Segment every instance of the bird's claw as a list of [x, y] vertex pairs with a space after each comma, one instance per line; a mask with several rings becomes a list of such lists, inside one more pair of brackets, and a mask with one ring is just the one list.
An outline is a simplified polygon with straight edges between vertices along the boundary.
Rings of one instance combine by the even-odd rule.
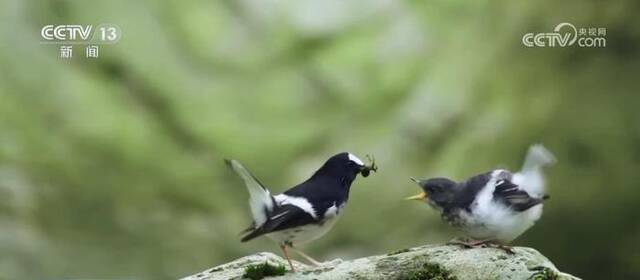
[[496, 242], [492, 240], [466, 240], [454, 239], [446, 243], [449, 245], [458, 245], [464, 248], [468, 249], [480, 247], [481, 248], [494, 248], [503, 250], [507, 254], [511, 255], [516, 254], [512, 247], [502, 244]]
[[468, 240], [457, 238], [445, 243], [448, 245], [458, 245], [468, 249], [472, 248], [479, 247], [486, 244], [487, 241], [481, 240]]
[[495, 248], [501, 249], [502, 250], [506, 253], [510, 255], [514, 255], [515, 253], [515, 252], [511, 246], [508, 246], [500, 244], [495, 244]]

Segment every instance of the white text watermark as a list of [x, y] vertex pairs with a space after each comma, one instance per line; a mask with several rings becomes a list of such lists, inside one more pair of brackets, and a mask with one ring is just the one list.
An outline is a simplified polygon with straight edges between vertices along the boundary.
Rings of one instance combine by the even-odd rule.
[[63, 24], [55, 25], [51, 24], [43, 26], [40, 31], [41, 41], [42, 44], [56, 44], [61, 45], [59, 48], [59, 57], [65, 59], [73, 58], [74, 45], [85, 45], [83, 49], [86, 58], [99, 58], [99, 45], [110, 44], [114, 44], [118, 42], [122, 35], [121, 29], [115, 24], [104, 23], [94, 27], [94, 25], [68, 24]]
[[527, 47], [568, 47], [572, 46], [583, 47], [606, 47], [606, 28], [601, 27], [597, 28], [593, 27], [587, 28], [576, 28], [573, 24], [566, 22], [557, 25], [552, 32], [534, 33], [526, 33], [522, 38], [522, 43]]

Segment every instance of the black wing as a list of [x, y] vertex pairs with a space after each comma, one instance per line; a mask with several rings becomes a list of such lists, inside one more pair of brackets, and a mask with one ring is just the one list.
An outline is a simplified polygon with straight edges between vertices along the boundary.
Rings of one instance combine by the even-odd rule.
[[314, 223], [317, 221], [309, 214], [296, 206], [290, 205], [283, 205], [281, 206], [277, 206], [272, 213], [271, 212], [268, 219], [264, 224], [257, 228], [250, 227], [244, 232], [250, 232], [242, 238], [241, 241], [246, 242], [259, 236], [273, 232]]
[[530, 208], [543, 202], [544, 198], [537, 198], [531, 197], [525, 190], [520, 190], [518, 186], [510, 181], [505, 179], [506, 180], [500, 180], [498, 181], [493, 194], [494, 199], [502, 202], [506, 205], [517, 211], [522, 212], [527, 210]]

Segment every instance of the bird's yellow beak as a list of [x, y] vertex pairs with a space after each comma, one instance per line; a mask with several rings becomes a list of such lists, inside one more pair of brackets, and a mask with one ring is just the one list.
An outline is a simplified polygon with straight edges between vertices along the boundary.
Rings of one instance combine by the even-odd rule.
[[[426, 201], [427, 195], [424, 191], [420, 192], [420, 193], [410, 197], [405, 198], [405, 200], [413, 200]], [[415, 177], [411, 177], [409, 178], [417, 184], [420, 185], [420, 181], [414, 178]]]
[[418, 200], [422, 201], [426, 200], [427, 196], [428, 195], [424, 192], [420, 192], [419, 194], [409, 197], [405, 198], [405, 200]]

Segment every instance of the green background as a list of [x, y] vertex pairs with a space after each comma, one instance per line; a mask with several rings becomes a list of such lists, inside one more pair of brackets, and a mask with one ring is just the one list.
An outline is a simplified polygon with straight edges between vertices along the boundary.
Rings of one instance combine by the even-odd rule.
[[[225, 168], [222, 158], [237, 158], [276, 193], [305, 179], [330, 156], [340, 151], [375, 155], [380, 171], [354, 183], [348, 207], [334, 229], [322, 239], [303, 247], [311, 255], [324, 260], [381, 254], [411, 246], [448, 241], [455, 235], [427, 205], [401, 201], [418, 189], [407, 177], [449, 176], [458, 180], [499, 166], [517, 170], [530, 143], [543, 143], [554, 152], [559, 162], [547, 171], [549, 199], [542, 219], [514, 243], [539, 249], [562, 270], [589, 279], [640, 279], [640, 126], [638, 1], [306, 1], [32, 1], [2, 0], [0, 8], [0, 279], [67, 279], [71, 278], [164, 279], [188, 275], [251, 253], [278, 250], [266, 237], [242, 244], [237, 233], [250, 223], [246, 191], [240, 180]], [[46, 24], [90, 24], [117, 23], [124, 34], [118, 44], [101, 46], [98, 59], [85, 59], [81, 44], [75, 47], [73, 59], [60, 59], [58, 45], [40, 45], [40, 29]], [[603, 27], [607, 29], [605, 48], [526, 48], [520, 42], [524, 33], [550, 32], [560, 22], [571, 22], [577, 27]]]

